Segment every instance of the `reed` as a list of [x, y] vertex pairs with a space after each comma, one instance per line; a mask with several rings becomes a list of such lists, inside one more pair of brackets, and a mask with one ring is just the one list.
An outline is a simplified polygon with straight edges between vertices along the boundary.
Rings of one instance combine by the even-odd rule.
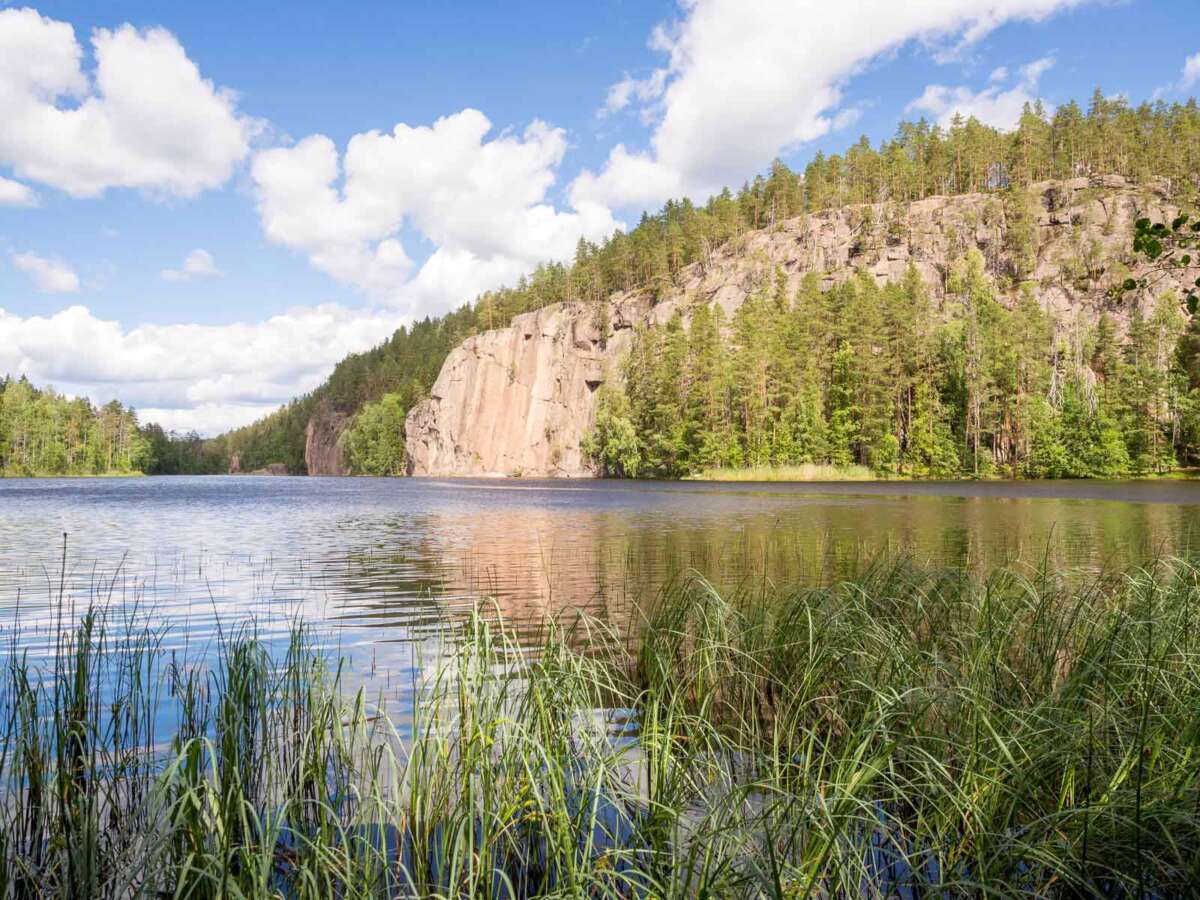
[[361, 690], [350, 692], [342, 665], [321, 653], [309, 627], [297, 622], [285, 650], [272, 654], [250, 624], [223, 633], [211, 659], [186, 666], [163, 649], [161, 632], [88, 609], [62, 631], [52, 665], [42, 672], [14, 642], [0, 678], [0, 892], [7, 897], [747, 897], [1170, 897], [1191, 895], [1200, 881], [1200, 569], [1190, 560], [1169, 560], [1074, 587], [1044, 572], [931, 570], [893, 559], [824, 589], [783, 589], [761, 584], [726, 595], [698, 577], [683, 579], [644, 608], [633, 632], [619, 635], [584, 617], [567, 630], [549, 622], [532, 650], [483, 608], [446, 635], [452, 650], [419, 685], [412, 720], [394, 721]]

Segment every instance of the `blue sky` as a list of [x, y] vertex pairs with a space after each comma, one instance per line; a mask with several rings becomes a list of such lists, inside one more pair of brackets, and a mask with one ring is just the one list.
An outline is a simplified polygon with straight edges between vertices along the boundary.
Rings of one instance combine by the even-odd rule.
[[194, 4], [47, 2], [33, 10], [0, 3], [0, 261], [0, 368], [101, 400], [117, 395], [170, 427], [214, 430], [247, 421], [318, 383], [342, 354], [374, 344], [409, 317], [439, 313], [527, 270], [539, 259], [566, 256], [580, 234], [598, 238], [675, 194], [696, 196], [761, 171], [776, 154], [800, 166], [818, 150], [839, 151], [865, 133], [874, 141], [890, 136], [903, 118], [948, 118], [958, 108], [1005, 126], [1024, 99], [1085, 101], [1095, 86], [1133, 99], [1186, 97], [1200, 74], [1200, 3], [1139, 0], [929, 0], [924, 3], [697, 0], [684, 2], [599, 2]]

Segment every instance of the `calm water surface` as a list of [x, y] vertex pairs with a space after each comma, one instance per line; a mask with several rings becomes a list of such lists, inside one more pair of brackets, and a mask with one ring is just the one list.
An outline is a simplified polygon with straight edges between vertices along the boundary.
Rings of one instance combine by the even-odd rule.
[[[265, 635], [279, 637], [296, 614], [319, 622], [365, 678], [402, 678], [428, 664], [428, 646], [443, 623], [465, 615], [480, 598], [490, 598], [509, 619], [534, 621], [580, 608], [620, 626], [633, 600], [650, 595], [681, 572], [697, 571], [725, 586], [764, 576], [779, 582], [827, 582], [880, 552], [904, 551], [931, 563], [1049, 562], [1056, 569], [1085, 572], [1128, 564], [1150, 555], [1200, 548], [1200, 482], [1130, 482], [734, 484], [460, 480], [183, 477], [175, 478], [0, 480], [0, 633], [39, 653], [58, 626], [60, 578], [66, 583], [64, 606], [97, 604], [116, 618], [142, 617], [164, 627], [167, 645], [193, 654], [210, 645], [218, 631], [251, 620]], [[67, 535], [66, 568], [62, 568], [63, 533]]]

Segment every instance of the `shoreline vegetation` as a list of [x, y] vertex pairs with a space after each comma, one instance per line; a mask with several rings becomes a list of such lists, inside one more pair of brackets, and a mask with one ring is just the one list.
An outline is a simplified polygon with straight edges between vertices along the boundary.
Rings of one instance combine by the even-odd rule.
[[347, 690], [343, 664], [316, 651], [311, 629], [297, 622], [284, 650], [272, 653], [250, 624], [222, 630], [210, 657], [179, 660], [164, 648], [165, 631], [95, 608], [60, 630], [40, 667], [13, 636], [0, 675], [0, 892], [7, 896], [486, 897], [761, 898], [911, 896], [1164, 897], [1187, 895], [1200, 880], [1200, 644], [1198, 560], [1164, 559], [1074, 585], [1048, 571], [931, 569], [893, 558], [867, 567], [854, 579], [815, 589], [776, 588], [753, 579], [740, 592], [722, 593], [697, 576], [683, 578], [639, 611], [633, 632], [622, 634], [586, 617], [568, 631], [546, 623], [540, 643], [521, 645], [483, 606], [445, 634], [451, 655], [415, 676], [412, 718], [395, 719], [361, 690]]
[[137, 421], [136, 413], [115, 400], [96, 408], [87, 398], [71, 398], [47, 388], [34, 387], [26, 378], [0, 377], [0, 476], [28, 477], [137, 475], [148, 469], [152, 461], [151, 443]]
[[691, 475], [684, 476], [683, 480], [696, 481], [739, 482], [773, 481], [786, 482], [844, 481], [848, 482], [880, 480], [880, 476], [864, 466], [853, 465], [847, 466], [801, 464], [786, 466], [769, 466], [746, 468], [713, 468], [703, 470]]
[[[969, 482], [974, 481], [1003, 482], [1010, 481], [1043, 481], [1047, 479], [1012, 477], [1000, 473], [983, 477], [963, 476], [944, 478], [923, 477], [904, 474], [880, 474], [862, 466], [842, 467], [812, 464], [795, 466], [776, 466], [752, 468], [720, 468], [706, 470], [681, 478], [686, 481], [735, 482], [844, 482], [848, 483], [868, 481], [913, 482], [944, 480]], [[1200, 472], [1194, 468], [1180, 468], [1158, 473], [1120, 476], [1120, 481], [1200, 480]], [[1093, 478], [1077, 478], [1068, 480], [1101, 480]]]

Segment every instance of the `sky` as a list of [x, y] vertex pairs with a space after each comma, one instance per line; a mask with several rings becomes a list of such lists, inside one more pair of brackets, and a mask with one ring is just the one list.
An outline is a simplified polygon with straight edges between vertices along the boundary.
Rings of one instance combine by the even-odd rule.
[[229, 3], [47, 2], [33, 8], [0, 1], [0, 369], [101, 403], [117, 397], [165, 428], [211, 434], [252, 421], [321, 382], [340, 358], [382, 342], [399, 325], [455, 308], [485, 290], [514, 282], [542, 260], [569, 259], [580, 236], [598, 241], [674, 196], [702, 200], [725, 185], [736, 187], [780, 158], [799, 168], [818, 151], [839, 152], [863, 135], [878, 143], [906, 119], [949, 120], [957, 111], [1009, 128], [1026, 100], [1085, 103], [1096, 86], [1132, 100], [1181, 100], [1200, 90], [1200, 4], [1192, 0], [720, 0], [553, 2]]

